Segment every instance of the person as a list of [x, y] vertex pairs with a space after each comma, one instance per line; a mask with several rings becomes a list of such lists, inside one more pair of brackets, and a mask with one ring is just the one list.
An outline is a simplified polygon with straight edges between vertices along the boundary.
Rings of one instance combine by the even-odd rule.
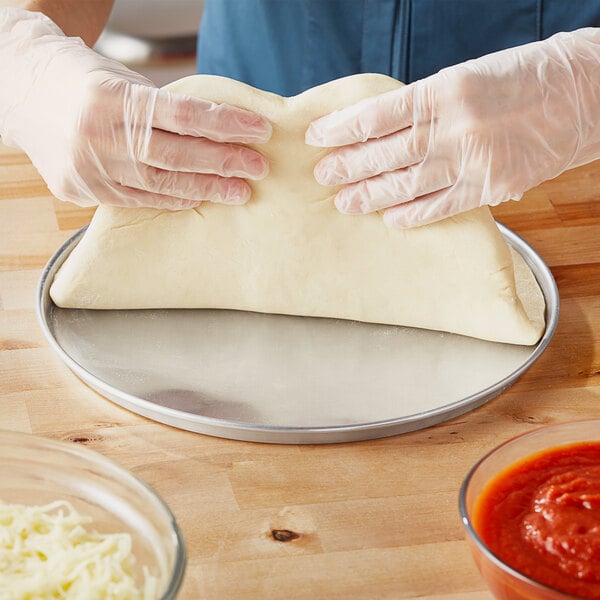
[[[334, 149], [315, 167], [315, 176], [322, 185], [343, 185], [334, 202], [341, 212], [356, 214], [382, 211], [385, 224], [394, 227], [410, 227], [432, 222], [471, 208], [520, 198], [526, 190], [571, 168], [600, 158], [600, 28], [600, 1], [591, 0], [573, 2], [518, 0], [496, 3], [473, 0], [206, 0], [199, 42], [199, 71], [229, 76], [287, 96], [336, 77], [363, 71], [382, 72], [405, 81], [410, 85], [325, 116], [309, 125], [306, 143]], [[0, 136], [27, 152], [56, 197], [81, 202], [101, 202], [178, 209], [194, 205], [198, 199], [235, 203], [247, 202], [250, 192], [244, 180], [264, 177], [269, 169], [263, 157], [242, 144], [268, 141], [271, 126], [259, 115], [163, 92], [123, 66], [99, 56], [70, 35], [81, 35], [91, 45], [103, 26], [110, 9], [110, 0], [81, 3], [76, 0], [29, 0], [26, 11], [7, 8], [0, 12]]]

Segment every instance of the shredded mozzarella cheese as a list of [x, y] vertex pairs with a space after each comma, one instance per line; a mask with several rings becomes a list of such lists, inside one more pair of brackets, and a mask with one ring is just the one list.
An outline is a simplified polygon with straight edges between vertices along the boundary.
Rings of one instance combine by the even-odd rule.
[[52, 600], [56, 599], [99, 600], [155, 600], [157, 596], [157, 580], [144, 569], [145, 579], [142, 590], [136, 585], [134, 573], [135, 558], [132, 552], [132, 538], [128, 533], [102, 534], [88, 531], [85, 526], [92, 522], [91, 518], [79, 515], [69, 502], [57, 501], [43, 506], [30, 506], [0, 503], [0, 600]]

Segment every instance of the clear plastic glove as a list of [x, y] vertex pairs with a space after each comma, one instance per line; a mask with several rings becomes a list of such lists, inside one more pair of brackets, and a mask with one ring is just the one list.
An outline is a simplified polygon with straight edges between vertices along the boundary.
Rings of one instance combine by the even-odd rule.
[[235, 144], [266, 142], [271, 135], [271, 125], [262, 117], [242, 109], [191, 98], [157, 89], [149, 80], [114, 61], [104, 58], [89, 48], [78, 38], [67, 38], [56, 25], [42, 14], [15, 9], [0, 9], [0, 134], [4, 143], [18, 147], [27, 153], [55, 196], [86, 206], [102, 203], [124, 206], [145, 206], [177, 210], [194, 206], [202, 200], [235, 204], [245, 203], [251, 195], [250, 186], [241, 178], [260, 179], [268, 173], [268, 163], [258, 152]]
[[524, 192], [566, 170], [600, 158], [600, 29], [589, 29], [555, 35], [550, 39], [499, 52], [445, 69], [434, 75], [394, 91], [366, 100], [313, 122], [306, 133], [307, 144], [325, 147], [344, 146], [322, 159], [315, 169], [315, 178], [323, 185], [345, 185], [335, 198], [336, 207], [343, 213], [367, 213], [382, 210], [384, 222], [389, 226], [408, 227], [426, 224], [483, 205], [495, 205], [510, 199], [520, 199]]

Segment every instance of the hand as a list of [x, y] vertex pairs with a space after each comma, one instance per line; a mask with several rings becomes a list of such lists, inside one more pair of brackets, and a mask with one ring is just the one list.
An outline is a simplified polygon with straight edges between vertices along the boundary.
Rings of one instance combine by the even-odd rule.
[[236, 144], [266, 142], [271, 135], [271, 126], [263, 117], [242, 109], [192, 98], [159, 90], [147, 79], [116, 62], [102, 57], [84, 45], [80, 39], [66, 37], [54, 23], [41, 14], [6, 8], [0, 12], [0, 133], [4, 142], [18, 146], [27, 153], [55, 196], [86, 206], [102, 203], [124, 206], [144, 206], [176, 210], [194, 206], [203, 200], [233, 204], [245, 203], [251, 195], [250, 186], [241, 178], [260, 179], [268, 173], [268, 163], [258, 152]]
[[382, 210], [384, 222], [389, 226], [410, 227], [433, 222], [482, 205], [495, 205], [510, 199], [520, 199], [524, 192], [568, 169], [600, 158], [600, 29], [584, 29], [577, 32], [558, 34], [548, 40], [513, 48], [448, 68], [423, 80], [330, 114], [312, 123], [306, 134], [307, 144], [326, 147], [344, 146], [323, 158], [315, 169], [315, 178], [323, 185], [344, 185], [335, 198], [336, 207], [343, 213], [367, 213]]

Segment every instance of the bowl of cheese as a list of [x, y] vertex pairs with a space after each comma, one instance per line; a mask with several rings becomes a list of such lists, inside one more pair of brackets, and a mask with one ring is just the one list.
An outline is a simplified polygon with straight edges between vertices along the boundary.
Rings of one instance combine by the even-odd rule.
[[144, 482], [112, 461], [91, 450], [73, 443], [48, 439], [27, 434], [0, 430], [0, 597], [13, 600], [36, 599], [168, 600], [176, 597], [182, 582], [186, 561], [184, 540], [171, 511], [161, 498]]

